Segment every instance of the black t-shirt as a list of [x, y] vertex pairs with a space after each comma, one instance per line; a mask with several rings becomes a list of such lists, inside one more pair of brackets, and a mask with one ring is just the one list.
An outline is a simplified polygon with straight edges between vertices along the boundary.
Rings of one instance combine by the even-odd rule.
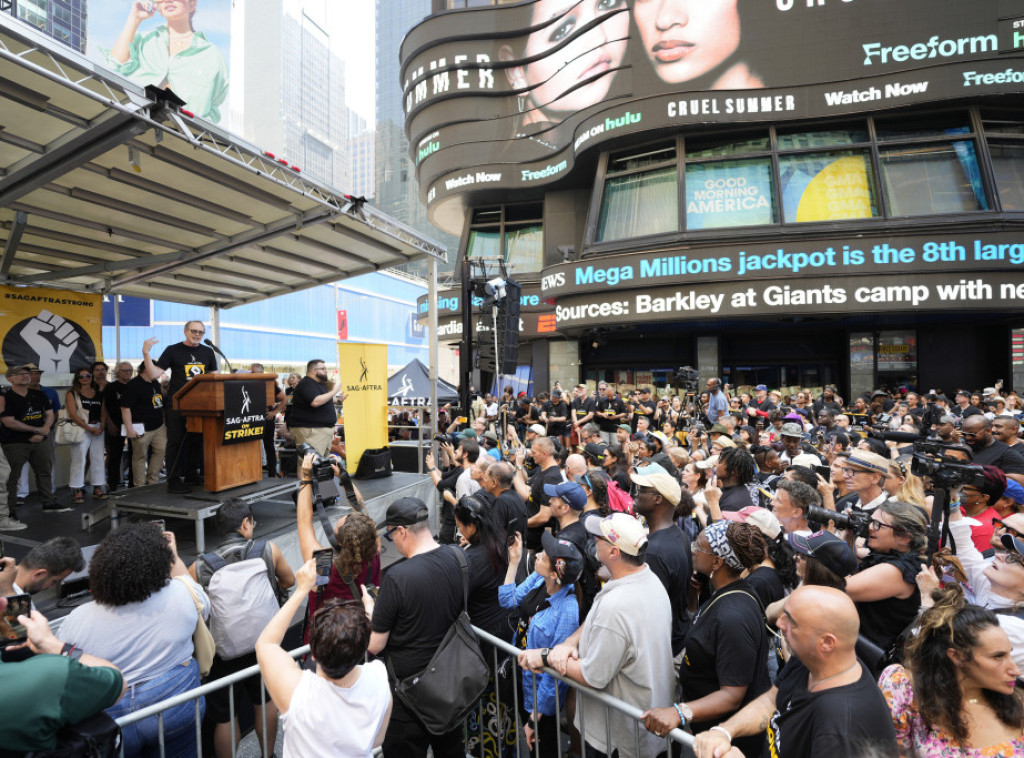
[[85, 395], [72, 392], [77, 402], [81, 404], [81, 411], [76, 410], [78, 416], [80, 420], [90, 425], [95, 425], [99, 424], [102, 416], [103, 398], [102, 394], [98, 391], [94, 391], [93, 398], [86, 397]]
[[807, 691], [808, 669], [797, 659], [792, 657], [779, 672], [776, 708], [768, 727], [768, 738], [761, 754], [762, 758], [848, 758], [876, 753], [865, 749], [869, 745], [878, 746], [880, 756], [892, 753], [896, 740], [891, 714], [884, 698], [870, 671], [863, 665], [860, 679], [854, 683], [813, 693]]
[[[52, 404], [43, 391], [29, 388], [24, 398], [11, 388], [3, 395], [4, 401], [4, 409], [0, 417], [12, 418], [30, 426], [42, 428], [45, 424], [47, 411], [52, 411]], [[34, 433], [11, 429], [4, 426], [3, 431], [3, 441], [9, 443], [27, 443]], [[12, 472], [12, 476], [18, 475]]]
[[[718, 590], [705, 602], [692, 620], [685, 642], [685, 653], [679, 670], [684, 700], [698, 699], [727, 686], [747, 686], [738, 710], [771, 688], [767, 668], [768, 642], [764, 616], [753, 589], [746, 580], [740, 579]], [[731, 743], [746, 755], [760, 755], [763, 733], [755, 737], [737, 738]], [[727, 719], [734, 712], [728, 712], [709, 722], [696, 722], [692, 725], [695, 735]]]
[[[652, 431], [655, 427], [654, 420], [654, 413], [658, 405], [652, 400], [643, 401], [639, 399], [634, 405], [634, 414], [631, 423], [634, 432], [636, 431], [638, 419], [642, 416], [647, 418], [651, 422], [650, 424]], [[642, 412], [645, 410], [650, 412], [648, 413]]]
[[[561, 400], [557, 401], [550, 401], [544, 404], [543, 411], [546, 415], [548, 419], [547, 431], [549, 436], [559, 436], [565, 433], [570, 417], [568, 404]], [[552, 417], [565, 417], [568, 421], [552, 421]]]
[[399, 679], [421, 671], [429, 662], [446, 633], [461, 611], [463, 602], [463, 576], [452, 547], [444, 546], [410, 558], [398, 561], [384, 571], [372, 621], [372, 630], [379, 633], [390, 633], [385, 653]]
[[108, 416], [113, 424], [119, 429], [121, 422], [121, 399], [128, 387], [128, 382], [123, 383], [118, 381], [108, 382], [103, 391], [103, 402], [107, 410]]
[[912, 595], [903, 599], [892, 597], [876, 601], [855, 603], [860, 617], [860, 633], [885, 651], [895, 639], [915, 618], [919, 610], [921, 598], [916, 582], [916, 577], [923, 565], [921, 555], [914, 553], [881, 553], [871, 552], [860, 564], [860, 571], [884, 563], [892, 564], [901, 572], [903, 580], [913, 588]]
[[1024, 456], [1018, 451], [1016, 446], [1011, 447], [998, 440], [994, 440], [991, 444], [980, 450], [974, 452], [973, 463], [977, 465], [991, 465], [997, 467], [1007, 474], [1024, 474]]
[[502, 492], [494, 499], [493, 506], [500, 524], [506, 529], [510, 520], [516, 520], [516, 530], [521, 534], [525, 535], [527, 528], [527, 504], [515, 489], [511, 488]]
[[302, 378], [296, 386], [294, 391], [290, 421], [292, 426], [312, 428], [321, 427], [335, 427], [337, 423], [337, 415], [333, 401], [329, 401], [318, 407], [313, 407], [312, 403], [316, 397], [331, 390], [334, 384], [316, 382], [313, 378], [307, 376]]
[[[145, 431], [153, 431], [160, 428], [164, 421], [164, 401], [158, 380], [148, 381], [140, 376], [136, 376], [126, 385], [127, 389], [122, 393], [120, 405], [130, 410], [133, 424], [142, 423]], [[120, 411], [118, 411], [117, 419], [120, 419]]]
[[738, 511], [746, 507], [754, 505], [748, 489], [745, 485], [732, 485], [722, 489], [722, 494], [719, 502], [721, 511]]
[[747, 580], [753, 588], [764, 609], [772, 603], [785, 598], [785, 587], [776, 569], [764, 565], [755, 569], [748, 574]]
[[468, 604], [468, 613], [472, 624], [501, 639], [509, 639], [514, 630], [509, 621], [509, 609], [502, 608], [498, 601], [498, 589], [504, 582], [506, 566], [496, 571], [492, 565], [487, 549], [481, 544], [469, 546], [464, 553], [469, 564], [470, 574], [470, 584]]
[[579, 420], [595, 410], [595, 401], [588, 396], [583, 397], [578, 397], [573, 399], [570, 405], [571, 409], [575, 410], [577, 419]]
[[172, 396], [185, 385], [188, 380], [201, 374], [214, 373], [218, 370], [217, 358], [213, 350], [205, 345], [189, 346], [182, 342], [168, 346], [154, 363], [163, 370], [170, 369], [169, 393]]
[[830, 410], [835, 415], [842, 414], [842, 407], [837, 401], [826, 401], [822, 399], [818, 399], [813, 402], [812, 406], [815, 416], [825, 409]]
[[951, 411], [950, 411], [952, 415], [965, 419], [973, 415], [984, 414], [979, 408], [973, 405], [969, 405], [965, 408], [961, 409], [959, 405], [954, 405]]
[[683, 648], [689, 625], [689, 617], [687, 601], [691, 568], [690, 542], [677, 524], [652, 532], [648, 535], [648, 545], [646, 553], [646, 563], [663, 584], [670, 599], [672, 615], [672, 645], [673, 655], [677, 655]]
[[[530, 498], [526, 505], [528, 517], [532, 517], [539, 513], [541, 507], [547, 505], [550, 497], [544, 493], [543, 484], [560, 484], [563, 480], [562, 474], [558, 466], [553, 464], [545, 470], [536, 469], [530, 477]], [[541, 536], [545, 525], [528, 528], [525, 539], [525, 546], [531, 550], [538, 551], [542, 549]]]
[[623, 400], [617, 396], [610, 400], [605, 396], [597, 400], [596, 406], [597, 420], [601, 431], [610, 433], [614, 433], [620, 424], [625, 423], [624, 418], [615, 418], [613, 419], [605, 418], [603, 414], [609, 411], [612, 415], [625, 414], [627, 409]]

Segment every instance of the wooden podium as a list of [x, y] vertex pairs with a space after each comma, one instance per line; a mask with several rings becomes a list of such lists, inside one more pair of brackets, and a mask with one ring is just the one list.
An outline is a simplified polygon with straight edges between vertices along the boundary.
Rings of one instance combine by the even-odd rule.
[[173, 408], [182, 412], [186, 419], [187, 432], [202, 434], [203, 439], [204, 487], [207, 491], [216, 492], [261, 481], [262, 477], [261, 457], [262, 439], [259, 435], [249, 440], [224, 445], [225, 419], [225, 386], [232, 382], [260, 382], [266, 387], [263, 395], [252, 398], [253, 414], [262, 410], [265, 416], [266, 408], [276, 404], [276, 380], [278, 375], [274, 373], [257, 374], [203, 374], [190, 379], [172, 398]]

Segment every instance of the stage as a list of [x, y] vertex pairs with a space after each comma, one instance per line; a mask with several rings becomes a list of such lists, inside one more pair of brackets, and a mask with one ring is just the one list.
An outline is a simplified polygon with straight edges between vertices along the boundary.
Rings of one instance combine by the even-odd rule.
[[[35, 545], [57, 535], [71, 536], [84, 547], [96, 544], [116, 526], [113, 518], [102, 518], [105, 508], [121, 522], [163, 518], [176, 536], [179, 552], [186, 564], [191, 564], [200, 553], [213, 549], [221, 538], [214, 523], [211, 535], [207, 535], [205, 521], [215, 515], [221, 503], [231, 497], [242, 497], [250, 501], [257, 524], [255, 536], [273, 541], [281, 550], [294, 570], [301, 565], [292, 495], [297, 485], [296, 479], [265, 479], [261, 482], [216, 493], [208, 493], [198, 488], [188, 495], [170, 495], [164, 483], [114, 492], [107, 501], [92, 500], [87, 492], [86, 503], [67, 513], [41, 513], [36, 495], [17, 509], [18, 517], [30, 526], [27, 530], [0, 533], [5, 554], [19, 560]], [[363, 497], [368, 515], [376, 522], [382, 522], [389, 504], [399, 497], [419, 497], [429, 506], [431, 527], [435, 534], [438, 527], [436, 491], [429, 476], [396, 471], [391, 477], [353, 481]], [[61, 601], [55, 587], [35, 595], [33, 600], [37, 608], [52, 621], [65, 615], [74, 607], [88, 600], [83, 598], [71, 603]], [[327, 509], [332, 523], [351, 510], [343, 494], [337, 505]], [[394, 546], [382, 539], [382, 565], [389, 565], [399, 558]], [[314, 527], [322, 545], [329, 546], [318, 521], [314, 518]], [[70, 501], [70, 491], [64, 489], [58, 493], [59, 502]]]

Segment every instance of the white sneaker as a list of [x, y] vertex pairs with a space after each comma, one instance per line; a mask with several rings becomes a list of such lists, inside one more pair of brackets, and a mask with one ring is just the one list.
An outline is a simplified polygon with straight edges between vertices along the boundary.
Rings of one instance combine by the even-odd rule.
[[15, 531], [27, 529], [27, 524], [9, 516], [0, 517], [0, 531]]

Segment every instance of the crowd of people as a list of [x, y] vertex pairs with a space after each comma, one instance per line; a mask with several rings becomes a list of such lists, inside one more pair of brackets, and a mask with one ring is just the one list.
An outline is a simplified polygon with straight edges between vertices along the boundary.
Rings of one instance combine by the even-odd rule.
[[[217, 515], [224, 541], [187, 567], [178, 556], [173, 534], [147, 521], [119, 528], [102, 541], [89, 566], [94, 601], [71, 612], [55, 639], [37, 611], [21, 617], [33, 657], [0, 664], [0, 688], [16, 680], [95, 692], [94, 706], [119, 716], [258, 662], [262, 676], [236, 685], [235, 704], [248, 702], [268, 754], [280, 726], [286, 755], [368, 754], [379, 744], [385, 756], [513, 755], [522, 741], [543, 756], [667, 756], [673, 729], [691, 732], [697, 756], [1024, 755], [1024, 705], [1018, 683], [1024, 659], [1024, 480], [1017, 419], [996, 387], [946, 408], [940, 394], [881, 393], [853, 400], [853, 419], [833, 392], [776, 407], [765, 387], [747, 401], [710, 379], [708, 402], [673, 431], [655, 422], [676, 404], [645, 387], [623, 396], [610, 386], [574, 389], [571, 402], [553, 387], [538, 416], [510, 417], [509, 408], [533, 405], [507, 394], [453, 425], [426, 465], [438, 495], [436, 530], [429, 505], [416, 497], [398, 497], [377, 524], [360, 507], [329, 524], [313, 502], [314, 454], [298, 462], [297, 527], [302, 565], [293, 571], [275, 544], [256, 538], [253, 511], [244, 501], [227, 501]], [[398, 685], [423, 673], [464, 609], [475, 627], [520, 649], [517, 660], [483, 642], [484, 659], [499, 664], [466, 722], [439, 733]], [[2, 559], [0, 596], [37, 592], [83, 566], [75, 543], [60, 537], [18, 563]], [[0, 731], [0, 742], [29, 750], [52, 725], [82, 713], [54, 714], [27, 700]], [[162, 738], [168, 755], [192, 755], [196, 749], [194, 704], [165, 713]], [[217, 755], [230, 755], [234, 733], [224, 691], [199, 701], [211, 725]], [[147, 755], [159, 741], [156, 719], [144, 719], [125, 730], [126, 755]], [[289, 624], [305, 603], [303, 634], [312, 654], [297, 665], [282, 646]], [[597, 689], [643, 712], [640, 721], [579, 694], [573, 684]], [[949, 506], [941, 550], [928, 546], [934, 504]], [[292, 422], [292, 434], [330, 446], [312, 415]], [[229, 598], [250, 580], [259, 581], [264, 599], [241, 606]], [[311, 362], [312, 400], [335, 397]], [[214, 656], [196, 635], [206, 619], [218, 650]], [[390, 545], [402, 559], [382, 571], [381, 550]]]

